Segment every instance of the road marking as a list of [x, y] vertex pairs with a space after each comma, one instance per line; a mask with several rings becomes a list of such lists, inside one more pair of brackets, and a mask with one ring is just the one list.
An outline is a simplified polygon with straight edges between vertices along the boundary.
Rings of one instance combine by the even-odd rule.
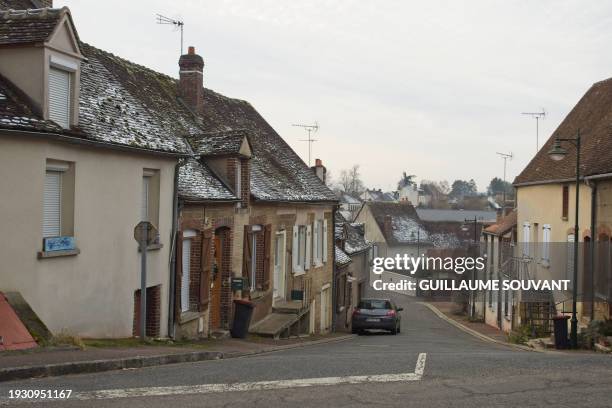
[[[184, 386], [151, 387], [120, 389], [114, 389], [74, 393], [69, 400], [88, 400], [111, 399], [142, 397], [152, 397], [176, 395], [220, 393], [242, 391], [257, 391], [272, 390], [318, 386], [326, 386], [348, 384], [377, 383], [418, 381], [422, 379], [425, 367], [426, 353], [419, 353], [414, 372], [410, 373], [390, 374], [355, 376], [314, 378], [236, 383], [222, 384], [207, 384]], [[0, 399], [0, 405], [17, 402], [17, 400]], [[34, 399], [27, 402], [36, 402]]]

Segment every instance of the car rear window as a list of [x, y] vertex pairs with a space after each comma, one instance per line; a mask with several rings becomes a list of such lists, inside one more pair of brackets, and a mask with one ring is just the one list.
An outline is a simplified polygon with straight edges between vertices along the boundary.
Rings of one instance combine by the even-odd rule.
[[359, 304], [358, 308], [363, 309], [391, 309], [391, 305], [389, 301], [381, 300], [364, 300], [359, 303]]

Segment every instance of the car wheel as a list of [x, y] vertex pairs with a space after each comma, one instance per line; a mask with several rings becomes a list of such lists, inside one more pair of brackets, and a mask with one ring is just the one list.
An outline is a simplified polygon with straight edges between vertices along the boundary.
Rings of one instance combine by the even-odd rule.
[[395, 335], [399, 332], [397, 326], [395, 327], [391, 330], [391, 334], [394, 335]]
[[401, 326], [402, 325], [398, 326], [397, 331], [397, 333], [401, 333]]

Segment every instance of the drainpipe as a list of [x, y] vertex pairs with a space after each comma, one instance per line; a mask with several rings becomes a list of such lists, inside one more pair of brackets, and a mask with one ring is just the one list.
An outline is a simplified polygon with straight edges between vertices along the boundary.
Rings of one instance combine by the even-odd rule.
[[169, 294], [168, 327], [168, 333], [170, 338], [175, 338], [175, 294], [176, 290], [175, 286], [176, 278], [176, 241], [178, 226], [179, 205], [178, 194], [178, 189], [179, 167], [185, 163], [179, 160], [175, 166], [174, 180], [173, 185], [172, 223], [170, 242], [170, 271]]
[[596, 213], [597, 207], [596, 203], [597, 195], [597, 182], [592, 180], [591, 191], [591, 223], [590, 230], [591, 228], [590, 267], [590, 271], [591, 275], [589, 292], [591, 300], [590, 305], [590, 311], [591, 321], [595, 320], [594, 319], [594, 289], [595, 267], [595, 252], [596, 240], [597, 236], [595, 228], [596, 228]]

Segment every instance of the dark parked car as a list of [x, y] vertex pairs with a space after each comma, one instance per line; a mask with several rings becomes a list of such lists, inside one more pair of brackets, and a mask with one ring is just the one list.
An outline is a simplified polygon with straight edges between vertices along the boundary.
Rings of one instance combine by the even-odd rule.
[[396, 306], [394, 302], [388, 299], [362, 299], [354, 310], [352, 316], [352, 333], [363, 333], [364, 330], [386, 330], [394, 334], [400, 333], [401, 327], [401, 317], [399, 313], [403, 309]]

